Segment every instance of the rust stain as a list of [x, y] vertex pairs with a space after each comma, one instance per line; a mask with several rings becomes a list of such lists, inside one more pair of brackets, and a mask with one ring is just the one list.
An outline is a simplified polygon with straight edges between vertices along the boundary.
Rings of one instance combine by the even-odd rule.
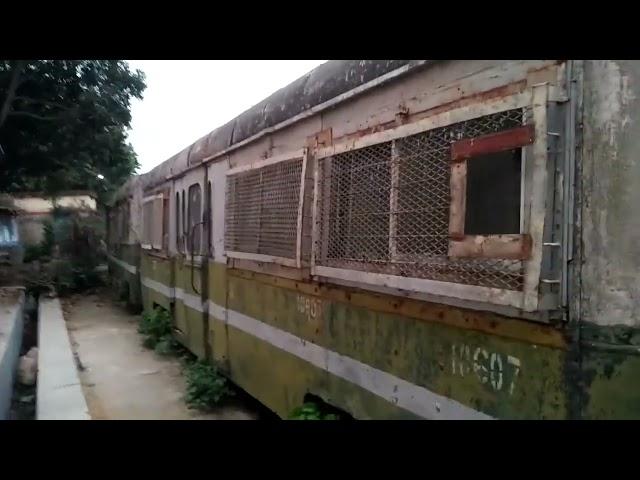
[[454, 142], [451, 146], [451, 162], [458, 162], [464, 161], [480, 155], [500, 152], [517, 148], [532, 144], [535, 138], [535, 129], [533, 125], [527, 125], [520, 127], [500, 132]]
[[407, 123], [410, 117], [410, 111], [408, 107], [403, 103], [398, 106], [398, 111], [395, 116], [396, 125], [401, 125]]
[[317, 148], [326, 147], [332, 145], [332, 128], [328, 128], [317, 133], [311, 136], [307, 137], [306, 142], [307, 147], [312, 148]]
[[[399, 114], [401, 117], [401, 124], [409, 123], [424, 119], [446, 111], [497, 98], [504, 97], [523, 92], [527, 86], [527, 80], [522, 80], [510, 84], [481, 92], [472, 94], [450, 102], [438, 105], [437, 107], [411, 113], [405, 107], [404, 111], [401, 104]], [[332, 139], [334, 143], [340, 143], [354, 140], [364, 136], [398, 127], [398, 116], [393, 120], [385, 122], [350, 133]], [[405, 110], [407, 114], [404, 115]]]
[[531, 86], [537, 84], [548, 82], [554, 85], [557, 83], [558, 77], [558, 65], [564, 63], [564, 59], [563, 61], [558, 61], [556, 65], [547, 66], [535, 69], [529, 69], [527, 72], [527, 86]]
[[568, 344], [563, 332], [551, 326], [508, 317], [489, 312], [471, 310], [406, 298], [399, 301], [397, 297], [391, 295], [367, 292], [353, 288], [332, 286], [310, 282], [296, 282], [286, 279], [278, 279], [277, 283], [274, 277], [254, 272], [241, 270], [229, 270], [227, 274], [240, 278], [249, 279], [314, 296], [320, 297], [324, 300], [345, 303], [379, 312], [400, 315], [424, 321], [443, 324], [448, 326], [471, 330], [544, 346], [566, 349]]
[[411, 120], [414, 121], [450, 110], [493, 99], [504, 97], [523, 92], [527, 86], [526, 79], [506, 85], [469, 95], [447, 103], [441, 104], [436, 107], [424, 111], [412, 116]]

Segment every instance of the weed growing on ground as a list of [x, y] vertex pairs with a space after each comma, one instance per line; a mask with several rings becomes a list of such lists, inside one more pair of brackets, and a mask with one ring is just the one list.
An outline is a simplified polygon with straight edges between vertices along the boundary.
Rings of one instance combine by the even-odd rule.
[[146, 348], [153, 349], [160, 355], [171, 355], [180, 357], [186, 379], [187, 389], [185, 400], [189, 408], [207, 411], [217, 406], [224, 400], [235, 395], [227, 380], [219, 371], [217, 367], [206, 362], [198, 359], [180, 345], [172, 336], [172, 322], [169, 313], [164, 309], [157, 307], [151, 312], [146, 312], [142, 315], [138, 329], [138, 332], [144, 336], [143, 344]]
[[155, 352], [161, 355], [172, 355], [176, 354], [180, 347], [179, 343], [169, 334], [164, 336], [158, 340], [154, 347]]
[[139, 333], [145, 336], [143, 344], [146, 348], [153, 349], [158, 353], [162, 355], [168, 355], [176, 353], [178, 349], [178, 342], [172, 337], [172, 323], [171, 318], [168, 312], [161, 308], [157, 307], [151, 312], [146, 312], [142, 315], [138, 329]]
[[217, 367], [200, 360], [190, 362], [186, 362], [185, 371], [187, 386], [186, 402], [189, 408], [204, 410], [209, 410], [218, 405], [224, 400], [234, 395], [234, 391], [229, 387], [227, 379], [218, 371]]

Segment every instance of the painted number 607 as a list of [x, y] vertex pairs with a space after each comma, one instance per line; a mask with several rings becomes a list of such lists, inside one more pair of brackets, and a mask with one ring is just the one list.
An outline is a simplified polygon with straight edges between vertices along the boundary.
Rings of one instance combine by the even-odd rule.
[[517, 378], [518, 378], [521, 366], [520, 359], [511, 355], [502, 355], [497, 352], [488, 352], [485, 348], [479, 347], [473, 349], [468, 345], [454, 345], [452, 347], [452, 373], [463, 377], [472, 371], [481, 383], [490, 385], [493, 390], [500, 391], [504, 389], [507, 382], [506, 378], [510, 379], [508, 389], [511, 396], [514, 392]]

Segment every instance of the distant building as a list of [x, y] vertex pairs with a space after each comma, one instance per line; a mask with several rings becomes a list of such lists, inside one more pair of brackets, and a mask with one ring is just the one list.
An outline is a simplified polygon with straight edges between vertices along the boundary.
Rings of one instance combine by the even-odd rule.
[[21, 255], [21, 251], [19, 243], [19, 237], [15, 206], [12, 198], [6, 195], [0, 195], [0, 265], [4, 265], [8, 260], [11, 264], [20, 261]]
[[44, 222], [52, 219], [54, 208], [60, 208], [78, 213], [82, 215], [88, 215], [97, 212], [97, 203], [95, 194], [87, 191], [69, 191], [59, 193], [54, 201], [49, 197], [39, 192], [24, 192], [12, 194], [15, 207], [18, 213], [17, 221], [20, 240], [24, 246], [35, 245], [42, 241], [44, 234]]

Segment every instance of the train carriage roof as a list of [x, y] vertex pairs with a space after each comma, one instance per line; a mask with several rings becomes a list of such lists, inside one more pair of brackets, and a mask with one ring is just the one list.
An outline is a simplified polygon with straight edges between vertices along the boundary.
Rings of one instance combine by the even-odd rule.
[[[322, 104], [396, 70], [402, 69], [406, 72], [424, 65], [427, 61], [393, 60], [341, 60], [326, 62], [268, 97], [225, 124], [209, 133], [145, 174], [137, 176], [143, 189], [163, 182], [188, 168], [229, 148], [297, 116], [306, 111]], [[137, 183], [130, 179], [118, 191], [112, 200], [116, 201], [126, 195], [130, 188]]]

